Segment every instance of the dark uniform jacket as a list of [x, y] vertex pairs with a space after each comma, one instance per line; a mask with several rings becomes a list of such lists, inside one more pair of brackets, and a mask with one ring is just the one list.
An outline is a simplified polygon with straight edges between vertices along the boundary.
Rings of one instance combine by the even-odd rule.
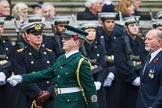
[[[126, 42], [128, 43], [130, 43], [130, 47], [132, 51], [130, 54], [133, 54], [133, 56], [136, 56], [136, 60], [135, 57], [133, 60], [129, 59], [130, 55], [126, 52], [128, 52], [128, 47], [126, 47], [127, 45], [123, 37], [117, 41], [115, 50], [115, 62], [117, 70], [120, 80], [120, 87], [119, 85], [120, 93], [120, 107], [123, 108], [135, 108], [137, 102], [138, 88], [140, 87], [132, 85], [132, 82], [138, 77], [139, 77], [141, 69], [142, 69], [142, 65], [147, 54], [147, 53], [144, 46], [144, 40], [140, 39], [142, 38], [136, 37], [136, 39], [135, 40], [128, 36], [129, 42]], [[134, 65], [135, 64], [137, 65]]]
[[[1, 104], [0, 103], [0, 108], [9, 108], [12, 106], [9, 106], [8, 101], [9, 98], [11, 98], [9, 94], [8, 96], [8, 88], [9, 84], [5, 84], [7, 85], [0, 86], [0, 98], [1, 96], [0, 100]], [[0, 55], [6, 55], [6, 58], [3, 59], [9, 59], [9, 57], [12, 47], [13, 47], [11, 41], [8, 40], [3, 38], [0, 38]], [[8, 74], [5, 76], [8, 76], [9, 70], [8, 72], [8, 68], [7, 66], [4, 70], [4, 68], [1, 70], [0, 71], [6, 73], [4, 74]]]
[[[98, 27], [96, 31], [97, 31], [97, 37], [99, 42], [100, 40], [100, 43], [104, 44], [103, 47], [104, 45], [104, 50], [107, 56], [114, 56], [114, 48], [116, 44], [115, 43], [118, 38], [122, 37], [123, 33], [123, 27], [117, 24], [116, 23], [113, 31], [111, 34], [107, 34], [101, 27]], [[107, 63], [108, 68], [109, 67], [114, 66], [114, 60], [111, 61], [107, 60], [106, 59]], [[101, 36], [103, 36], [103, 38], [104, 42], [101, 42]]]
[[150, 108], [148, 107], [157, 108], [162, 108], [162, 78], [162, 51], [160, 51], [147, 66], [145, 69], [144, 73], [142, 69], [140, 77], [141, 79], [141, 84], [139, 89], [138, 98], [137, 107], [135, 108]]
[[60, 35], [56, 33], [54, 36], [44, 36], [44, 43], [47, 48], [50, 48], [54, 53], [55, 51], [56, 57], [58, 57], [63, 54], [64, 54], [64, 50], [62, 48], [62, 44], [61, 35]]
[[[23, 49], [18, 49], [16, 53], [14, 59], [15, 57], [15, 64], [11, 65], [13, 66], [15, 70], [14, 69], [15, 74], [21, 74], [35, 72], [44, 69], [48, 68], [48, 67], [53, 65], [55, 61], [55, 56], [52, 50], [48, 49], [44, 47], [41, 47], [39, 51], [35, 50], [32, 46], [28, 45], [25, 45], [27, 46]], [[52, 95], [54, 93], [53, 90], [53, 85], [51, 85], [50, 80], [48, 81], [43, 82], [39, 83], [36, 83], [24, 85], [24, 84], [18, 86], [16, 101], [16, 108], [29, 108], [31, 107], [31, 103], [38, 95], [41, 90], [45, 90], [49, 91]], [[49, 107], [45, 107], [43, 108], [47, 108]]]
[[[55, 64], [51, 67], [38, 72], [24, 75], [22, 75], [23, 77], [23, 83], [28, 83], [39, 82], [44, 80], [48, 80], [54, 77], [55, 77], [55, 88], [61, 88], [78, 87], [77, 79], [76, 78], [76, 74], [75, 74], [78, 64], [79, 60], [83, 57], [80, 52], [76, 53], [67, 58], [64, 57], [66, 56], [60, 56], [57, 60]], [[90, 67], [86, 60], [84, 60], [81, 65], [80, 70], [80, 81], [85, 93], [85, 96], [87, 100], [89, 107], [87, 107], [84, 100], [81, 92], [68, 93], [64, 94], [59, 94], [55, 96], [54, 105], [54, 107], [53, 108], [88, 108], [98, 108], [97, 100], [96, 91], [94, 83], [92, 76], [90, 72]]]
[[89, 57], [90, 62], [91, 60], [93, 61], [95, 60], [96, 62], [95, 63], [91, 62], [92, 66], [101, 66], [102, 70], [101, 69], [98, 73], [94, 74], [92, 73], [95, 79], [95, 81], [100, 81], [102, 83], [104, 82], [104, 78], [105, 80], [107, 73], [108, 75], [106, 67], [105, 54], [102, 44], [98, 43], [100, 42], [95, 41], [94, 42], [90, 44], [91, 43], [85, 42], [84, 44], [85, 50], [87, 54], [88, 55], [83, 55], [86, 56], [88, 59]]
[[[105, 79], [108, 74], [107, 68], [106, 65], [105, 55], [104, 50], [102, 44], [101, 44], [95, 40], [94, 39], [93, 43], [89, 43], [85, 41], [84, 45], [86, 53], [87, 53], [86, 57], [90, 60], [91, 63], [94, 68], [93, 70], [92, 68], [92, 72], [94, 80], [97, 81], [101, 82], [101, 84], [103, 85]], [[99, 104], [99, 108], [106, 108], [106, 99], [104, 87], [102, 86], [101, 86], [100, 90], [97, 91], [98, 100]], [[81, 49], [83, 47], [82, 45]]]
[[92, 12], [91, 13], [87, 7], [85, 10], [85, 11], [77, 13], [77, 20], [98, 20], [98, 15], [94, 15]]

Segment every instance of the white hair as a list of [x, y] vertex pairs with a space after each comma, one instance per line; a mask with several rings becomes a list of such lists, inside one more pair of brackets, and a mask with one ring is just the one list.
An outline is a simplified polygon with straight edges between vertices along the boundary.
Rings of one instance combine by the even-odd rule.
[[42, 9], [46, 8], [46, 6], [50, 6], [53, 12], [54, 10], [55, 12], [55, 8], [54, 5], [48, 2], [46, 2], [42, 4]]
[[97, 2], [97, 0], [87, 0], [85, 4], [85, 7], [89, 8], [91, 5]]

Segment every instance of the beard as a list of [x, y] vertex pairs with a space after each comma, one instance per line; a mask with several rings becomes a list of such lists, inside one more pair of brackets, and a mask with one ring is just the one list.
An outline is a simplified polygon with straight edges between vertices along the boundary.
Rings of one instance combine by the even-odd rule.
[[145, 47], [145, 50], [149, 52], [153, 52], [155, 49], [156, 48]]

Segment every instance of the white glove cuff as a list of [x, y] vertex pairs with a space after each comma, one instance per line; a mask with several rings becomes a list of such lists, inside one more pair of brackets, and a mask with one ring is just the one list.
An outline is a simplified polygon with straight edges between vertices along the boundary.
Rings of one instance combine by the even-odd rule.
[[111, 71], [108, 75], [108, 79], [109, 78], [112, 80], [114, 80], [115, 76]]
[[2, 72], [0, 72], [0, 74], [1, 78], [6, 79], [6, 75]]

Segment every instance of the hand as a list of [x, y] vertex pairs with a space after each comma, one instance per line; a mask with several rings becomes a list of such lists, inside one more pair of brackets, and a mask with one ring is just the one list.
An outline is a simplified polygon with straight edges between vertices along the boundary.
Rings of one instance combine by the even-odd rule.
[[39, 95], [36, 100], [38, 104], [41, 103], [43, 103], [47, 101], [51, 95], [52, 94], [48, 91], [41, 91], [39, 94]]
[[22, 82], [22, 80], [23, 80], [21, 75], [12, 75], [11, 77], [6, 80], [13, 86], [17, 86], [16, 85]]
[[5, 82], [6, 78], [6, 75], [2, 72], [0, 72], [0, 86], [1, 86], [6, 84], [6, 80]]
[[101, 82], [97, 81], [95, 83], [94, 81], [96, 88], [97, 91], [100, 90], [101, 86]]
[[140, 86], [140, 77], [136, 77], [136, 78], [132, 83], [132, 85], [136, 86]]
[[102, 86], [106, 87], [110, 87], [112, 84], [113, 79], [114, 81], [115, 75], [111, 72], [110, 72], [104, 82], [104, 85]]

